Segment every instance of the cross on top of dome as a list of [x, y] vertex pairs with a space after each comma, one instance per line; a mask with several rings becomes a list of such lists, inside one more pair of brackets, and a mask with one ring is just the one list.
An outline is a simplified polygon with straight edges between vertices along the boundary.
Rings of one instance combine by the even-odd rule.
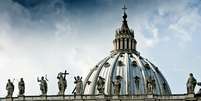
[[124, 16], [123, 17], [125, 21], [127, 17], [126, 12], [127, 8], [125, 3], [127, 2], [124, 0], [124, 7], [122, 8], [124, 12]]
[[133, 52], [137, 53], [136, 48], [137, 41], [135, 40], [134, 36], [134, 32], [133, 30], [129, 28], [127, 21], [127, 16], [126, 12], [127, 8], [126, 6], [126, 2], [127, 1], [123, 0], [124, 2], [124, 7], [122, 8], [123, 10], [123, 19], [121, 27], [118, 29], [116, 31], [115, 39], [113, 40], [113, 44], [114, 48], [113, 52], [126, 52], [133, 53]]

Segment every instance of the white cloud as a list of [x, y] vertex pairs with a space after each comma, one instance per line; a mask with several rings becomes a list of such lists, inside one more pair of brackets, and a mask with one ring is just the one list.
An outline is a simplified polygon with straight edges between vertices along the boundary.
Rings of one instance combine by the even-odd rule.
[[197, 34], [197, 32], [195, 31], [199, 30], [199, 29], [201, 26], [200, 22], [201, 20], [201, 16], [199, 14], [197, 9], [192, 9], [192, 10], [188, 12], [184, 12], [186, 13], [180, 17], [177, 22], [170, 25], [169, 27], [170, 31], [171, 29], [175, 35], [175, 37], [179, 39], [182, 42], [178, 42], [181, 44], [183, 43], [185, 44], [187, 42], [192, 41], [192, 36], [193, 34]]
[[151, 35], [151, 38], [146, 38], [144, 35], [143, 30], [145, 29], [141, 29], [141, 31], [137, 31], [135, 32], [139, 34], [138, 35], [136, 39], [138, 39], [139, 43], [140, 43], [139, 48], [143, 49], [152, 48], [156, 45], [158, 44], [159, 40], [159, 35], [158, 30], [155, 26], [148, 24], [146, 25], [148, 32], [149, 33], [146, 33]]

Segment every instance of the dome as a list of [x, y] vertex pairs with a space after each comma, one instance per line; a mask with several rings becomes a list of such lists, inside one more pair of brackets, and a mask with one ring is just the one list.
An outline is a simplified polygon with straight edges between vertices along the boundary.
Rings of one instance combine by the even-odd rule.
[[101, 92], [102, 92], [107, 95], [112, 95], [116, 94], [115, 91], [114, 82], [118, 80], [119, 80], [120, 84], [120, 88], [118, 91], [120, 96], [121, 95], [136, 95], [147, 94], [166, 95], [170, 95], [171, 91], [167, 81], [159, 70], [158, 67], [153, 64], [147, 59], [142, 57], [138, 51], [136, 50], [136, 46], [137, 42], [134, 37], [134, 31], [129, 28], [126, 21], [127, 15], [124, 10], [124, 12], [123, 19], [121, 28], [120, 28], [116, 31], [115, 38], [113, 41], [113, 44], [114, 48], [109, 56], [105, 58], [96, 64], [92, 70], [90, 70], [90, 71], [85, 79], [84, 84], [84, 94], [95, 95], [100, 93], [100, 91], [96, 88], [98, 88], [98, 81], [101, 77], [104, 81], [103, 89], [104, 88]]
[[[115, 81], [115, 77], [119, 76], [122, 78], [121, 83], [121, 88], [120, 93], [121, 95], [132, 94], [130, 95], [137, 94], [147, 94], [147, 82], [150, 78], [155, 81], [155, 86], [153, 92], [153, 94], [162, 95], [166, 95], [171, 94], [171, 91], [167, 82], [162, 74], [156, 66], [146, 59], [140, 56], [133, 53], [115, 53], [117, 54], [112, 54], [101, 61], [91, 70], [85, 80], [84, 89], [84, 94], [98, 94], [96, 82], [97, 82], [99, 76], [105, 79], [105, 85], [104, 94], [112, 95], [114, 94], [114, 90], [113, 85], [111, 81]], [[86, 83], [88, 81], [92, 82], [90, 84]]]

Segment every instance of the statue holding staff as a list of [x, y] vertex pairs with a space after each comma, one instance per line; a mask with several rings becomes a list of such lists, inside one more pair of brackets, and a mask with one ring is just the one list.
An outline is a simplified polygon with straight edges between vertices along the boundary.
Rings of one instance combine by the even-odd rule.
[[45, 79], [43, 75], [41, 78], [41, 80], [38, 79], [40, 78], [37, 78], [37, 81], [40, 82], [40, 88], [42, 95], [47, 95], [48, 85], [47, 86], [47, 81], [48, 81], [46, 77]]

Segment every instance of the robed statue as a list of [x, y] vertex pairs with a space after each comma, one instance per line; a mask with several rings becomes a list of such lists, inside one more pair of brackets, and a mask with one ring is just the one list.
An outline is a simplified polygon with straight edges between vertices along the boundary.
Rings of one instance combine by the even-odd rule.
[[[197, 95], [201, 96], [201, 87], [197, 93]], [[201, 86], [201, 82], [198, 82], [197, 85], [200, 86]]]
[[100, 76], [99, 75], [97, 82], [97, 89], [99, 93], [100, 94], [104, 94], [105, 84], [105, 79]]
[[112, 82], [114, 89], [114, 95], [120, 95], [121, 83], [121, 76], [116, 76], [116, 77], [115, 81], [112, 81]]
[[48, 85], [47, 84], [47, 80], [48, 82], [47, 78], [45, 79], [43, 75], [41, 78], [41, 80], [38, 79], [40, 78], [37, 78], [37, 81], [40, 82], [40, 88], [42, 95], [47, 95]]
[[14, 86], [13, 81], [12, 83], [10, 79], [9, 78], [6, 86], [7, 94], [6, 98], [7, 97], [12, 97], [14, 90]]
[[75, 87], [72, 93], [75, 95], [82, 95], [83, 93], [83, 84], [82, 77], [78, 76], [73, 78], [76, 80], [74, 81], [75, 85]]
[[22, 77], [18, 83], [19, 95], [17, 96], [24, 96], [25, 90], [25, 84], [23, 79]]
[[147, 79], [147, 94], [153, 94], [155, 89], [156, 83], [155, 85], [155, 80], [150, 77]]
[[66, 72], [68, 71], [63, 72], [65, 73], [60, 72], [57, 77], [57, 78], [59, 81], [58, 82], [58, 86], [59, 90], [58, 95], [64, 95], [65, 93], [66, 87], [67, 89], [67, 84], [66, 75], [70, 74]]
[[189, 77], [186, 84], [187, 88], [187, 94], [194, 94], [194, 90], [196, 86], [197, 82], [197, 81], [194, 77], [192, 73], [191, 74], [190, 72]]

